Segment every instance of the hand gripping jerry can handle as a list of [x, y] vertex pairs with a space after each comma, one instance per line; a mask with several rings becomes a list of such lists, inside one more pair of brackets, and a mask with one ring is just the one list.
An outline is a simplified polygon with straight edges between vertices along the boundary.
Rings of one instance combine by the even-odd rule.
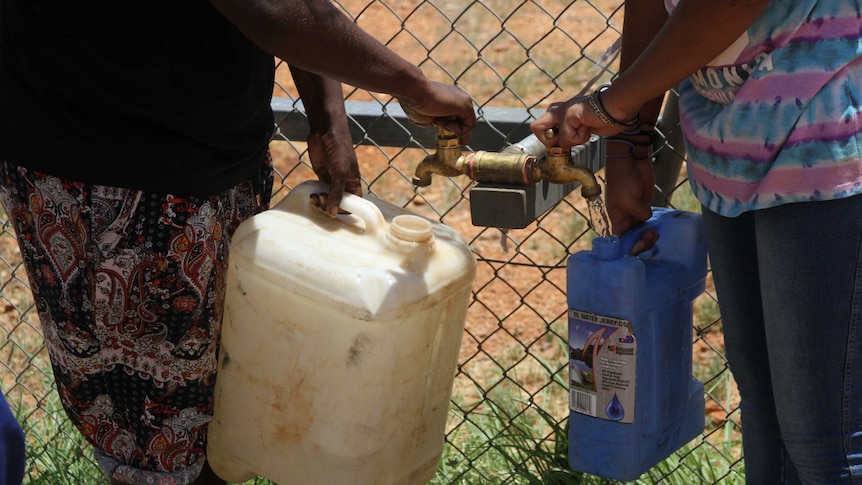
[[620, 236], [620, 246], [625, 254], [629, 254], [635, 244], [647, 230], [653, 230], [659, 234], [659, 239], [652, 248], [637, 255], [641, 259], [651, 259], [658, 255], [667, 239], [661, 229], [663, 218], [668, 216], [673, 211], [665, 208], [653, 208], [651, 217], [647, 220], [631, 228]]
[[[299, 184], [281, 201], [271, 209], [258, 216], [276, 212], [286, 212], [302, 214], [309, 218], [323, 218], [330, 219], [329, 215], [319, 208], [314, 206], [310, 197], [312, 194], [329, 193], [329, 186], [321, 181], [310, 180]], [[345, 193], [340, 203], [339, 207], [362, 221], [364, 225], [364, 233], [373, 237], [382, 236], [388, 224], [379, 208], [372, 202], [350, 193]], [[238, 239], [257, 229], [250, 226], [240, 226], [234, 234], [234, 239]]]
[[640, 253], [636, 257], [641, 260], [660, 260], [686, 262], [691, 251], [691, 246], [702, 240], [702, 233], [700, 215], [690, 212], [658, 207], [653, 207], [651, 217], [646, 221], [633, 227], [618, 238], [596, 238], [593, 242], [593, 251], [602, 259], [612, 259], [629, 254], [635, 244], [647, 230], [652, 230], [659, 234], [659, 238], [655, 245], [650, 249]]
[[[296, 186], [285, 199], [276, 206], [274, 210], [292, 210], [298, 212], [297, 209], [303, 209], [309, 216], [313, 214], [320, 217], [331, 217], [313, 205], [310, 198], [311, 194], [328, 193], [330, 189], [328, 185], [319, 181], [306, 181]], [[345, 192], [339, 206], [339, 207], [362, 220], [365, 226], [365, 232], [370, 235], [377, 235], [387, 224], [383, 215], [377, 206], [361, 197]]]

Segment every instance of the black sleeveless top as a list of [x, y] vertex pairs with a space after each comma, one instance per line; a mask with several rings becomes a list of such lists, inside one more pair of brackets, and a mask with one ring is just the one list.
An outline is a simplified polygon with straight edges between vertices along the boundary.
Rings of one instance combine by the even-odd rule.
[[0, 158], [41, 172], [82, 182], [177, 194], [214, 195], [253, 175], [262, 164], [273, 130], [271, 104], [275, 59], [252, 43], [205, 0], [151, 0], [136, 2], [97, 0], [0, 0]]

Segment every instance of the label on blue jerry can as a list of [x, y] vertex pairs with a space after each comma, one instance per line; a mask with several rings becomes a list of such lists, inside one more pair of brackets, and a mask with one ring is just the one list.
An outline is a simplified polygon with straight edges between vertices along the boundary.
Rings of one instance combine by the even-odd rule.
[[633, 423], [635, 414], [637, 342], [630, 321], [569, 309], [569, 345], [570, 407], [571, 411], [598, 418], [624, 423]]

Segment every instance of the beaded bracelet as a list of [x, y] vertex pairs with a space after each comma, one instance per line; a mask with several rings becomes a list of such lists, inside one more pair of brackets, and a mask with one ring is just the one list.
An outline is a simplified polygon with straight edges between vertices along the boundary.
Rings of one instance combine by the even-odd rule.
[[594, 91], [594, 93], [587, 95], [587, 99], [595, 114], [606, 124], [613, 126], [617, 126], [634, 127], [640, 125], [639, 116], [638, 114], [634, 119], [626, 122], [618, 120], [609, 114], [603, 104], [601, 98], [601, 94], [609, 88], [611, 84], [604, 84]]
[[[637, 147], [652, 147], [652, 136], [654, 129], [654, 124], [644, 122], [639, 124], [637, 130], [621, 131], [618, 136], [605, 137], [605, 143], [621, 143], [629, 146], [629, 150], [625, 152], [613, 154], [606, 154], [606, 158], [612, 159], [615, 158], [623, 158], [630, 157], [639, 160], [650, 158], [650, 156], [635, 156], [634, 152]], [[638, 141], [637, 137], [647, 137]]]
[[655, 129], [655, 125], [653, 123], [645, 122], [639, 122], [637, 130], [625, 130], [620, 132], [619, 135], [624, 135], [635, 136], [642, 135], [651, 137]]
[[635, 143], [627, 140], [617, 139], [606, 139], [606, 142], [614, 142], [623, 143], [629, 145], [629, 150], [625, 152], [610, 154], [605, 154], [606, 159], [625, 158], [629, 157], [637, 160], [641, 160], [646, 159], [651, 157], [649, 155], [643, 156], [636, 156], [634, 153], [636, 147], [641, 146], [651, 146], [651, 143]]

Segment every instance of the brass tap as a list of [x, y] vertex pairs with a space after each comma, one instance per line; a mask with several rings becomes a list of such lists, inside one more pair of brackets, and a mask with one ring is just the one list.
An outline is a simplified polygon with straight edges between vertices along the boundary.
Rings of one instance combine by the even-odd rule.
[[576, 165], [572, 162], [570, 153], [566, 153], [558, 146], [554, 146], [547, 149], [545, 161], [539, 168], [541, 180], [546, 180], [553, 183], [563, 184], [578, 181], [581, 185], [581, 196], [587, 199], [592, 199], [601, 195], [602, 191], [593, 172], [587, 168]]
[[[435, 154], [427, 156], [415, 169], [413, 180], [415, 186], [424, 187], [431, 184], [432, 174], [447, 176], [467, 175], [471, 179], [476, 181], [523, 186], [527, 186], [543, 181], [559, 184], [580, 182], [582, 196], [588, 199], [598, 197], [601, 193], [601, 188], [593, 172], [572, 162], [570, 153], [566, 153], [558, 146], [547, 148], [544, 159], [540, 160], [534, 155], [517, 149], [506, 149], [499, 153], [481, 151], [461, 153], [458, 137], [444, 128], [435, 127], [437, 135], [437, 149]], [[553, 132], [545, 135], [553, 139]]]
[[434, 154], [426, 156], [415, 169], [413, 180], [414, 185], [424, 187], [431, 184], [431, 177], [432, 173], [444, 176], [456, 176], [464, 173], [460, 167], [461, 147], [459, 138], [452, 132], [444, 128], [435, 125], [436, 139], [437, 148]]

